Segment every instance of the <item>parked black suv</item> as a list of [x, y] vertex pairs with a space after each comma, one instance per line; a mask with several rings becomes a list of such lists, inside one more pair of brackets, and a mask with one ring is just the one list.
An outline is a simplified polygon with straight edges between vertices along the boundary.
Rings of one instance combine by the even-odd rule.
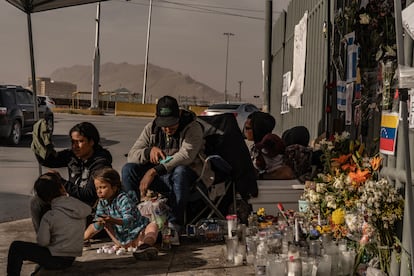
[[[33, 93], [31, 91], [20, 86], [10, 85], [0, 85], [0, 138], [3, 139], [5, 138], [9, 144], [18, 145], [21, 139], [21, 136], [26, 133], [32, 131], [35, 120], [35, 109], [33, 97]], [[53, 112], [47, 107], [45, 103], [38, 102], [39, 118], [44, 118], [47, 120], [49, 128], [53, 131], [54, 117]]]

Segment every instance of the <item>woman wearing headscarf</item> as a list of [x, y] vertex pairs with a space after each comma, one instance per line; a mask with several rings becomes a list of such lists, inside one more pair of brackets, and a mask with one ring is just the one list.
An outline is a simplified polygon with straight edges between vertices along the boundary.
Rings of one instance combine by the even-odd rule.
[[254, 142], [250, 149], [252, 161], [259, 179], [293, 179], [294, 175], [292, 169], [284, 163], [284, 158], [285, 145], [281, 138], [272, 132], [276, 124], [274, 117], [268, 113], [258, 111], [250, 114], [245, 122], [244, 133], [247, 140]]

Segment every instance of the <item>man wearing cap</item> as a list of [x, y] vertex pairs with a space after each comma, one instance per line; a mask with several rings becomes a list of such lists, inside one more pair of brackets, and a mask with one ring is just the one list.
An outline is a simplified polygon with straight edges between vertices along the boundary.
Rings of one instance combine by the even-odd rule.
[[[205, 140], [204, 140], [202, 127], [196, 120], [195, 114], [186, 110], [180, 110], [176, 99], [170, 96], [164, 96], [158, 100], [156, 108], [156, 117], [153, 122], [147, 124], [128, 154], [128, 163], [122, 167], [122, 182], [126, 191], [135, 191], [138, 198], [145, 196], [148, 189], [168, 196], [171, 213], [168, 219], [170, 227], [177, 231], [184, 222], [184, 213], [188, 200], [191, 187], [200, 174], [203, 166]], [[206, 174], [204, 173], [203, 181], [207, 186], [214, 181], [214, 174], [209, 167]]]

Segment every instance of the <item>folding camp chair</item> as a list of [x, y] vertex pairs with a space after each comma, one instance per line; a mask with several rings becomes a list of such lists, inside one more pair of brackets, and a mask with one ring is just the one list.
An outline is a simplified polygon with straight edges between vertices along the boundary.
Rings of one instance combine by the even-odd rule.
[[[231, 172], [232, 168], [223, 158], [218, 155], [210, 155], [205, 159], [203, 169], [200, 177], [196, 180], [191, 202], [201, 199], [205, 205], [203, 209], [196, 214], [188, 224], [193, 224], [199, 220], [210, 209], [209, 214], [204, 218], [210, 219], [214, 215], [220, 219], [225, 219], [224, 211], [219, 209], [219, 207], [228, 192], [231, 192], [231, 196], [233, 200], [233, 206], [236, 207], [235, 196], [235, 187], [234, 182], [231, 178]], [[221, 177], [221, 181], [217, 184], [216, 180], [208, 189], [201, 180], [205, 170], [208, 165], [212, 167], [216, 173], [220, 173]]]
[[[206, 215], [206, 218], [211, 218], [214, 214], [217, 218], [224, 219], [231, 204], [233, 210], [237, 210], [236, 205], [236, 193], [240, 194], [243, 199], [247, 199], [251, 196], [257, 196], [257, 184], [253, 166], [248, 149], [245, 142], [234, 115], [229, 113], [212, 116], [198, 116], [198, 122], [203, 126], [204, 132], [204, 139], [206, 140], [205, 151], [207, 157], [204, 163], [204, 168], [209, 164], [215, 173], [215, 181], [212, 186], [207, 187], [201, 182], [202, 177], [198, 178], [194, 186], [195, 193], [192, 193], [189, 204], [189, 208], [192, 208], [192, 203], [199, 203], [200, 198], [204, 204], [203, 209], [199, 212], [190, 220], [186, 218], [187, 224], [193, 224], [199, 220], [202, 216]], [[215, 193], [218, 189], [221, 193]], [[209, 210], [208, 215], [205, 214]]]

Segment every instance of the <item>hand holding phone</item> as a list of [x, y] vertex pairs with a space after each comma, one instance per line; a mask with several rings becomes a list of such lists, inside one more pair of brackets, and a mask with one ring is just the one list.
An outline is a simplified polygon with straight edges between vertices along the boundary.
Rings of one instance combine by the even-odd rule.
[[160, 164], [164, 164], [167, 163], [172, 159], [174, 158], [171, 156], [166, 156], [166, 158], [161, 160], [160, 159]]

